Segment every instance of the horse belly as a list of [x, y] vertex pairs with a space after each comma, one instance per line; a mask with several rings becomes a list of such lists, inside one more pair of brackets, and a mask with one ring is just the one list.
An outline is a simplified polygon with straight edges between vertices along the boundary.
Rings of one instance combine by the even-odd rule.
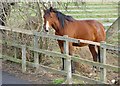
[[89, 44], [81, 43], [73, 43], [73, 46], [80, 47], [87, 46]]

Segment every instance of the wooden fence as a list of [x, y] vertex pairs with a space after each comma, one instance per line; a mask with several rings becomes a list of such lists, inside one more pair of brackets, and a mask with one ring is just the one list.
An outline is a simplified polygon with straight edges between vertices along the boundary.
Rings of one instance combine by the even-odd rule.
[[[7, 45], [12, 46], [19, 48], [21, 48], [22, 56], [22, 60], [15, 58], [4, 55], [2, 55], [2, 58], [5, 59], [15, 62], [23, 64], [22, 65], [22, 71], [25, 72], [26, 72], [26, 65], [29, 65], [33, 67], [36, 67], [37, 70], [39, 67], [39, 66], [45, 68], [46, 70], [54, 72], [59, 74], [66, 75], [67, 77], [67, 84], [72, 84], [72, 77], [74, 77], [81, 80], [89, 82], [90, 83], [99, 84], [103, 83], [101, 84], [107, 83], [106, 80], [106, 69], [109, 69], [114, 71], [118, 71], [120, 68], [120, 67], [106, 64], [106, 49], [108, 49], [120, 51], [120, 47], [119, 49], [118, 46], [114, 46], [109, 44], [107, 44], [104, 42], [99, 43], [86, 40], [70, 38], [65, 35], [66, 36], [61, 36], [53, 35], [42, 33], [33, 32], [29, 30], [18, 29], [16, 28], [17, 29], [12, 29], [8, 27], [0, 26], [1, 31], [2, 30], [5, 30], [14, 32], [21, 33], [29, 35], [33, 35], [34, 37], [34, 46], [32, 47], [24, 45], [26, 44], [22, 45], [9, 42], [7, 42]], [[69, 42], [82, 43], [86, 43], [96, 45], [101, 47], [100, 51], [101, 63], [95, 62], [89, 60], [83, 59], [82, 58], [68, 55], [69, 47], [68, 47]], [[76, 62], [87, 63], [85, 64], [93, 65], [99, 67], [100, 67], [100, 80], [96, 80], [83, 76], [76, 74], [71, 73], [71, 60], [75, 61]], [[66, 53], [62, 54], [59, 52], [55, 52], [47, 50], [42, 49], [38, 49], [38, 39], [39, 37], [43, 37], [50, 38], [56, 40], [64, 40], [64, 47], [65, 51], [64, 52]], [[67, 68], [66, 69], [65, 71], [54, 69], [56, 68], [52, 68], [39, 64], [39, 62], [38, 53], [42, 53], [47, 55], [49, 56], [53, 56], [61, 58], [65, 58], [66, 60], [66, 65], [68, 66], [64, 66]], [[34, 63], [26, 61], [26, 48], [32, 51], [34, 51]], [[5, 41], [3, 40], [1, 40], [0, 43], [4, 44]]]

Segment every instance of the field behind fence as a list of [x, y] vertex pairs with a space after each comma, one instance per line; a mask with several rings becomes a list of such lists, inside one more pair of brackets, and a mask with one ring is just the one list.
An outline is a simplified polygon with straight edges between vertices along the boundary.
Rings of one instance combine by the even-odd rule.
[[86, 20], [92, 19], [100, 21], [104, 25], [106, 29], [111, 25], [112, 25], [112, 24], [118, 17], [118, 3], [109, 3], [111, 4], [107, 3], [85, 3], [83, 4], [79, 2], [77, 3], [71, 3], [67, 4], [67, 6], [66, 10], [62, 7], [64, 6], [58, 7], [59, 10], [66, 14], [73, 16], [73, 18], [81, 20], [84, 20], [88, 19]]

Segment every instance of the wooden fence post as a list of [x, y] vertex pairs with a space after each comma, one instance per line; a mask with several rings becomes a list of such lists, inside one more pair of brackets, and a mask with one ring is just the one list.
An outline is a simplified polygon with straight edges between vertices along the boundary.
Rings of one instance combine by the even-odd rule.
[[[65, 64], [65, 68], [67, 72], [67, 84], [72, 84], [72, 77], [71, 64], [71, 57], [68, 56], [66, 59]], [[64, 43], [64, 54], [69, 55], [69, 43], [70, 42], [66, 41]], [[68, 37], [66, 34], [64, 37]]]
[[[16, 40], [17, 34], [18, 33], [13, 32], [14, 38], [14, 44], [17, 44], [17, 38]], [[14, 47], [14, 58], [17, 58], [17, 49], [18, 48]]]
[[[102, 41], [100, 45], [100, 59], [101, 63], [106, 64], [106, 49], [105, 45], [106, 47], [106, 42]], [[100, 80], [105, 83], [106, 83], [106, 68], [100, 68]]]
[[[34, 52], [34, 61], [36, 69], [37, 69], [39, 68], [38, 64], [39, 66], [39, 57], [37, 52]], [[34, 49], [38, 49], [38, 35], [37, 37], [36, 32], [34, 32]]]
[[23, 45], [22, 48], [22, 72], [26, 72], [26, 45]]

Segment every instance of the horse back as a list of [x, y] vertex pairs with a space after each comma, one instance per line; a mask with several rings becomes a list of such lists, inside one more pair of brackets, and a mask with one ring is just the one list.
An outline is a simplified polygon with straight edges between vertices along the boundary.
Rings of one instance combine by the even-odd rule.
[[105, 34], [104, 26], [99, 22], [95, 20], [76, 20], [76, 21], [69, 23], [68, 29], [70, 29], [66, 31], [67, 33], [67, 35], [68, 33], [70, 37], [80, 39], [89, 40], [97, 42], [104, 41], [105, 41], [106, 36], [105, 38], [106, 35]]

